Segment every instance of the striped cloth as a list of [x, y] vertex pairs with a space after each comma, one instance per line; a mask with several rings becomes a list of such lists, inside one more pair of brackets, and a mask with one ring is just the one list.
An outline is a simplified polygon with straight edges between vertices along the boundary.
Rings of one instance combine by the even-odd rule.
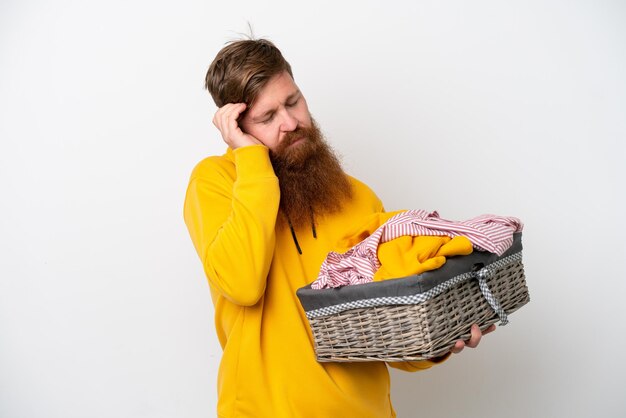
[[476, 250], [485, 251], [501, 255], [513, 244], [513, 233], [522, 231], [523, 225], [518, 218], [486, 214], [464, 221], [453, 221], [442, 219], [436, 211], [430, 212], [422, 210], [410, 210], [396, 215], [383, 224], [370, 236], [343, 254], [330, 252], [322, 265], [317, 280], [310, 285], [314, 289], [332, 288], [346, 285], [370, 283], [375, 273], [381, 267], [377, 255], [377, 250], [380, 243], [386, 242], [398, 237], [407, 235], [414, 236], [420, 235], [456, 237], [460, 235], [465, 236], [469, 239]]

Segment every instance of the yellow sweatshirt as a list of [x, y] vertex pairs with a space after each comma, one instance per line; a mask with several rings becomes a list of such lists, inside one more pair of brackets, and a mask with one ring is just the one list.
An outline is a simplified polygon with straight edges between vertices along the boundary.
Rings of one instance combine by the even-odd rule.
[[[298, 253], [289, 229], [277, 226], [280, 190], [265, 146], [259, 145], [229, 150], [224, 156], [208, 158], [199, 163], [193, 171], [187, 191], [184, 208], [184, 218], [207, 276], [215, 309], [215, 326], [223, 353], [218, 375], [218, 416], [222, 418], [260, 417], [265, 418], [321, 418], [330, 417], [353, 418], [378, 418], [395, 417], [389, 396], [390, 382], [386, 364], [381, 362], [351, 363], [318, 363], [315, 358], [312, 336], [304, 313], [295, 294], [296, 290], [315, 280], [322, 262], [329, 251], [335, 248], [348, 231], [354, 230], [365, 217], [383, 210], [382, 203], [366, 185], [353, 178], [354, 196], [341, 213], [316, 219], [317, 239], [313, 237], [310, 227], [295, 230], [303, 255]], [[424, 361], [388, 364], [404, 370], [413, 371], [430, 368], [435, 362]]]

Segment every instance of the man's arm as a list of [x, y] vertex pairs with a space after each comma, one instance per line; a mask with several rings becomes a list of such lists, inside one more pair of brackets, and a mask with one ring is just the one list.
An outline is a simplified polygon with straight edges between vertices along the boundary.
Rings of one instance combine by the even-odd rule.
[[200, 257], [209, 282], [214, 289], [234, 303], [247, 306], [255, 304], [263, 295], [275, 245], [275, 226], [280, 197], [278, 182], [269, 159], [268, 149], [262, 145], [255, 145], [253, 137], [234, 140], [229, 136], [234, 131], [225, 128], [224, 123], [229, 124], [228, 119], [235, 121], [239, 113], [225, 107], [217, 111], [216, 118], [223, 118], [215, 125], [223, 128], [222, 135], [229, 145], [239, 144], [232, 153], [235, 165], [221, 158], [206, 159], [194, 169], [187, 191], [184, 208], [184, 217], [195, 247]]

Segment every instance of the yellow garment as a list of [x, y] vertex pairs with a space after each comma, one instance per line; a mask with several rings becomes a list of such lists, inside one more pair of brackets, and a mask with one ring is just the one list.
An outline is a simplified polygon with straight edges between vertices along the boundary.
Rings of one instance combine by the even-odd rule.
[[472, 244], [467, 237], [459, 236], [452, 238], [445, 236], [402, 236], [378, 245], [378, 256], [381, 266], [374, 276], [373, 280], [377, 281], [392, 278], [398, 278], [421, 273], [441, 267], [446, 261], [446, 257], [472, 254]]
[[[316, 218], [317, 240], [313, 237], [310, 228], [295, 229], [303, 254], [298, 254], [289, 229], [276, 224], [280, 196], [278, 181], [270, 164], [267, 147], [258, 145], [229, 150], [224, 156], [207, 158], [198, 164], [192, 173], [184, 204], [184, 218], [208, 279], [215, 310], [215, 326], [223, 352], [218, 377], [218, 416], [222, 418], [246, 417], [299, 418], [337, 417], [348, 418], [378, 418], [395, 417], [389, 396], [389, 377], [386, 364], [381, 362], [347, 363], [318, 363], [315, 359], [312, 336], [304, 313], [295, 294], [296, 290], [314, 281], [329, 250], [335, 248], [347, 231], [355, 230], [364, 218], [383, 211], [382, 203], [365, 184], [351, 177], [354, 195], [339, 214]], [[431, 368], [435, 361], [389, 363], [393, 367], [409, 371]]]
[[371, 235], [382, 225], [398, 213], [405, 212], [405, 210], [398, 210], [400, 211], [388, 212], [380, 212], [372, 214], [366, 217], [361, 223], [357, 225], [356, 229], [351, 230], [340, 242], [338, 247], [335, 251], [340, 253], [344, 253]]
[[[372, 279], [378, 281], [393, 278], [398, 278], [421, 273], [441, 267], [446, 261], [445, 257], [471, 254], [473, 250], [471, 242], [467, 237], [459, 236], [452, 238], [445, 236], [402, 236], [379, 245], [377, 255], [381, 266]], [[394, 216], [405, 210], [390, 212], [381, 212], [370, 215], [355, 229], [350, 231], [342, 240], [336, 251], [340, 253], [344, 253], [371, 235], [382, 225]]]

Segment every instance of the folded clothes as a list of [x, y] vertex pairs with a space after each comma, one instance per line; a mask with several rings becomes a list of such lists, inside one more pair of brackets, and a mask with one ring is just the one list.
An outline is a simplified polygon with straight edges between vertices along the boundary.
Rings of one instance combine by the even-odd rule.
[[[421, 210], [411, 210], [378, 215], [369, 220], [361, 231], [357, 231], [346, 239], [346, 243], [353, 243], [357, 239], [362, 240], [344, 253], [330, 252], [321, 267], [317, 280], [310, 285], [314, 289], [319, 289], [366, 283], [376, 280], [411, 275], [438, 268], [445, 263], [445, 256], [466, 255], [475, 249], [501, 255], [513, 244], [513, 233], [522, 231], [523, 225], [518, 218], [486, 214], [464, 221], [452, 221], [440, 218], [438, 213]], [[380, 225], [372, 232], [374, 223], [378, 221]]]

